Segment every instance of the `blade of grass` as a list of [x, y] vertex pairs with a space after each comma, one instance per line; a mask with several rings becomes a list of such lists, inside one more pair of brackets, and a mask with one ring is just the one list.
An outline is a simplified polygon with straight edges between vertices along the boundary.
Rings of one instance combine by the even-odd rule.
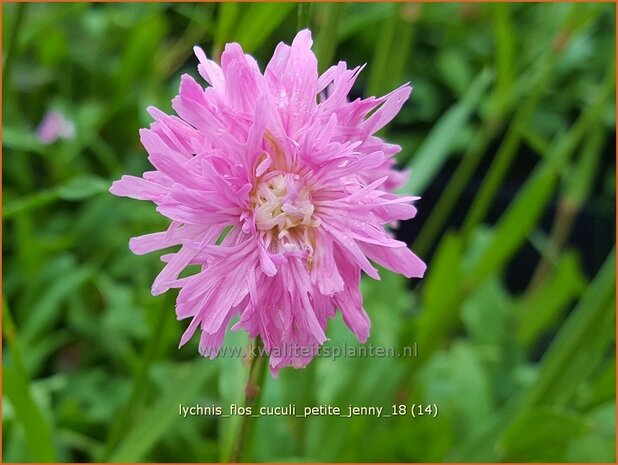
[[237, 42], [241, 44], [246, 53], [251, 53], [258, 49], [264, 42], [281, 24], [286, 17], [291, 13], [296, 4], [291, 3], [251, 3], [249, 7], [244, 7], [242, 16], [235, 30], [234, 35]]
[[543, 358], [537, 380], [526, 393], [521, 403], [522, 408], [564, 401], [575, 392], [580, 382], [586, 379], [602, 358], [613, 336], [615, 309], [614, 301], [615, 295], [615, 248], [607, 258], [603, 266], [554, 340], [548, 351]]
[[218, 16], [217, 16], [215, 36], [212, 51], [212, 55], [213, 59], [218, 60], [226, 42], [230, 39], [234, 25], [237, 23], [238, 17], [240, 10], [240, 5], [235, 2], [223, 2], [219, 4]]
[[346, 21], [344, 21], [340, 30], [339, 39], [341, 41], [347, 40], [354, 36], [374, 27], [389, 17], [391, 13], [392, 3], [382, 2], [369, 2], [362, 5], [362, 9], [350, 9], [350, 14], [346, 17]]
[[413, 58], [411, 52], [415, 38], [417, 29], [415, 25], [421, 14], [422, 4], [404, 3], [400, 5], [396, 33], [394, 42], [389, 54], [387, 73], [385, 74], [381, 91], [388, 92], [400, 85], [402, 81], [406, 81], [404, 76], [406, 64], [411, 62]]
[[297, 30], [302, 30], [311, 26], [311, 21], [313, 6], [313, 4], [309, 2], [298, 2], [297, 13], [298, 18], [297, 23]]
[[69, 296], [76, 292], [95, 275], [95, 270], [87, 266], [76, 266], [55, 280], [51, 282], [39, 299], [35, 302], [29, 310], [31, 318], [27, 319], [22, 326], [21, 337], [26, 344], [40, 339], [46, 332], [60, 317], [62, 303], [67, 300]]
[[491, 73], [486, 69], [477, 76], [463, 98], [446, 111], [424, 140], [410, 162], [410, 166], [412, 174], [407, 184], [399, 190], [403, 192], [413, 192], [417, 194], [422, 194], [436, 174], [447, 160], [454, 143], [452, 135], [458, 133], [468, 122], [472, 114], [478, 107], [492, 79]]
[[483, 220], [501, 183], [521, 144], [522, 127], [528, 124], [540, 100], [543, 91], [548, 85], [556, 59], [555, 58], [546, 59], [540, 67], [533, 86], [532, 91], [518, 109], [505, 137], [475, 198], [466, 217], [462, 230], [464, 238], [468, 239], [473, 228]]
[[496, 48], [496, 99], [500, 104], [504, 104], [508, 99], [510, 94], [515, 70], [513, 62], [515, 40], [516, 34], [514, 34], [511, 18], [511, 5], [507, 3], [494, 3], [492, 7], [495, 20], [495, 25], [494, 29]]
[[578, 298], [584, 290], [587, 283], [575, 254], [571, 253], [564, 253], [557, 262], [555, 269], [535, 291], [523, 299], [520, 304], [520, 309], [517, 313], [517, 338], [522, 346], [528, 348], [533, 347], [537, 340], [559, 320], [563, 312], [567, 311], [572, 301]]
[[3, 294], [2, 303], [2, 329], [3, 335], [9, 346], [14, 367], [4, 364], [2, 371], [3, 393], [12, 404], [16, 417], [23, 427], [28, 445], [34, 461], [43, 462], [56, 462], [57, 458], [52, 438], [52, 434], [48, 420], [43, 414], [33, 398], [30, 380], [24, 366], [19, 338], [10, 311], [8, 304]]
[[193, 5], [192, 13], [187, 16], [190, 22], [185, 29], [183, 35], [170, 45], [161, 46], [160, 56], [156, 68], [156, 72], [162, 81], [174, 75], [193, 53], [193, 46], [202, 42], [208, 34], [213, 35], [211, 20], [212, 14], [215, 4], [209, 4], [199, 3]]
[[322, 7], [321, 23], [316, 38], [316, 43], [315, 48], [318, 61], [319, 71], [323, 73], [332, 63], [338, 43], [338, 31], [340, 23], [344, 15], [346, 3], [325, 3], [318, 6]]
[[529, 123], [545, 91], [549, 86], [558, 62], [565, 50], [565, 45], [557, 39], [562, 38], [567, 38], [583, 25], [578, 21], [581, 15], [581, 6], [574, 4], [569, 6], [567, 14], [555, 36], [557, 41], [549, 45], [540, 59], [537, 71], [527, 86], [527, 96], [520, 105], [509, 127], [508, 131], [472, 204], [464, 222], [462, 230], [465, 240], [469, 239], [471, 233], [478, 224], [483, 221], [495, 198], [498, 190], [520, 146], [525, 132], [525, 128]]
[[430, 252], [432, 247], [440, 237], [440, 233], [477, 167], [499, 127], [497, 124], [488, 124], [486, 119], [484, 123], [476, 132], [469, 146], [458, 165], [452, 177], [446, 185], [435, 206], [431, 211], [412, 247], [421, 256], [427, 256]]
[[16, 9], [15, 16], [5, 53], [3, 53], [2, 82], [2, 95], [7, 96], [9, 89], [13, 64], [15, 60], [14, 58], [19, 40], [19, 35], [23, 28], [24, 19], [29, 5], [26, 3], [17, 3], [15, 6]]
[[399, 3], [395, 4], [390, 4], [392, 14], [383, 21], [383, 26], [380, 34], [375, 46], [368, 78], [366, 91], [368, 95], [380, 95], [386, 93], [389, 89], [391, 79], [390, 72], [390, 62], [392, 53], [399, 45], [396, 40], [401, 18], [403, 4]]
[[578, 161], [569, 169], [565, 185], [559, 201], [556, 215], [552, 227], [548, 243], [549, 247], [543, 253], [531, 280], [527, 292], [531, 293], [541, 284], [548, 274], [567, 240], [575, 220], [583, 204], [588, 197], [601, 156], [606, 130], [603, 126], [599, 125], [593, 130], [592, 134], [587, 140]]
[[525, 183], [516, 198], [501, 217], [497, 226], [493, 241], [471, 271], [469, 278], [471, 282], [480, 282], [490, 274], [501, 268], [519, 248], [535, 225], [547, 204], [560, 176], [564, 171], [572, 155], [590, 128], [595, 126], [602, 115], [605, 103], [613, 90], [615, 71], [611, 68], [600, 87], [593, 102], [587, 107], [569, 131], [564, 137], [557, 136], [559, 140], [555, 143], [554, 147]]
[[2, 216], [3, 220], [34, 210], [39, 209], [59, 200], [79, 201], [108, 190], [110, 182], [96, 176], [86, 175], [84, 176], [78, 176], [63, 184], [51, 189], [45, 189], [23, 198], [12, 201], [3, 207]]

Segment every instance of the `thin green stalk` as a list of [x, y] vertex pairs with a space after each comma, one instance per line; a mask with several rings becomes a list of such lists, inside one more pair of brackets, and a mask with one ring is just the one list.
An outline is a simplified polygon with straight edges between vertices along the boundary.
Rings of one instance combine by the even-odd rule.
[[543, 92], [548, 85], [556, 60], [556, 55], [552, 55], [544, 61], [533, 81], [532, 90], [528, 97], [517, 111], [506, 135], [474, 200], [466, 217], [462, 230], [463, 237], [467, 240], [474, 229], [485, 217], [506, 174], [520, 146], [523, 132], [522, 128], [528, 124], [537, 107]]
[[192, 54], [192, 45], [198, 44], [204, 41], [208, 33], [212, 32], [210, 22], [205, 28], [204, 21], [199, 21], [202, 8], [208, 8], [207, 15], [211, 18], [214, 4], [195, 4], [193, 10], [192, 14], [188, 15], [189, 23], [185, 29], [183, 35], [170, 46], [165, 49], [161, 54], [161, 58], [157, 61], [156, 73], [162, 81], [173, 76]]
[[6, 298], [3, 293], [2, 300], [2, 333], [9, 346], [13, 362], [17, 370], [18, 370], [27, 376], [27, 373], [23, 359], [21, 348], [17, 335], [16, 327], [9, 308]]
[[9, 89], [13, 64], [15, 60], [15, 53], [19, 38], [19, 34], [23, 29], [23, 24], [29, 3], [17, 3], [16, 8], [16, 12], [10, 35], [7, 43], [2, 72], [2, 94], [6, 97]]
[[549, 274], [567, 239], [579, 210], [572, 204], [561, 199], [558, 203], [557, 210], [551, 230], [548, 249], [542, 256], [534, 272], [527, 291], [529, 295], [536, 290]]
[[572, 170], [570, 181], [560, 199], [549, 239], [549, 249], [542, 256], [530, 282], [527, 292], [529, 296], [544, 280], [549, 274], [553, 265], [558, 257], [567, 240], [575, 220], [588, 194], [599, 163], [605, 135], [605, 130], [604, 126], [598, 126], [590, 138], [589, 137], [576, 165]]
[[[579, 382], [585, 379], [594, 367], [593, 359], [601, 359], [604, 352], [603, 341], [599, 333], [611, 326], [615, 307], [612, 302], [615, 297], [616, 286], [615, 261], [615, 248], [610, 253], [601, 269], [556, 337], [542, 360], [537, 382], [532, 385], [522, 400], [522, 408], [535, 406], [558, 400], [563, 400], [575, 391]], [[592, 357], [593, 351], [598, 357]], [[610, 312], [607, 307], [613, 307]], [[610, 337], [604, 342], [609, 342]]]
[[376, 44], [368, 77], [367, 90], [367, 95], [381, 95], [391, 90], [400, 83], [406, 63], [410, 61], [410, 50], [414, 41], [414, 34], [416, 30], [414, 24], [419, 17], [421, 5], [415, 4], [396, 3], [393, 7], [392, 15], [385, 20], [382, 34]]
[[513, 62], [516, 35], [514, 33], [511, 18], [511, 5], [507, 3], [497, 3], [492, 4], [495, 25], [494, 29], [496, 48], [496, 67], [497, 71], [496, 88], [496, 99], [500, 104], [504, 104], [509, 98], [509, 94], [511, 93], [514, 69]]
[[[258, 336], [252, 343], [252, 350], [250, 363], [248, 380], [245, 387], [245, 407], [250, 407], [252, 411], [255, 411], [260, 395], [267, 364], [267, 358], [264, 354], [262, 339]], [[241, 420], [240, 426], [235, 439], [230, 460], [229, 462], [236, 463], [241, 462], [244, 454], [247, 450], [249, 442], [251, 429], [254, 422], [251, 415], [244, 415]]]
[[410, 3], [401, 5], [399, 16], [398, 27], [396, 34], [395, 46], [391, 51], [387, 77], [390, 79], [383, 82], [387, 86], [382, 91], [387, 92], [402, 84], [401, 82], [404, 78], [406, 64], [412, 62], [411, 50], [413, 45], [417, 28], [413, 26], [417, 21], [421, 13], [422, 4], [417, 4]]
[[468, 123], [471, 116], [478, 108], [487, 89], [491, 83], [493, 78], [489, 70], [485, 69], [478, 73], [462, 98], [446, 110], [424, 139], [422, 143], [410, 161], [409, 166], [413, 174], [405, 185], [397, 190], [402, 193], [413, 193], [421, 195], [434, 178], [446, 161], [454, 144], [454, 140], [450, 135], [459, 133]]
[[310, 27], [311, 23], [311, 19], [313, 7], [313, 4], [309, 2], [298, 2], [298, 17], [297, 28], [299, 31]]
[[216, 23], [217, 24], [211, 54], [212, 59], [218, 61], [223, 50], [224, 45], [228, 39], [235, 25], [239, 21], [240, 5], [235, 2], [223, 2], [218, 5], [218, 11]]
[[[515, 115], [507, 133], [473, 202], [463, 225], [462, 233], [465, 240], [469, 239], [471, 233], [486, 216], [490, 208], [498, 190], [520, 146], [524, 133], [524, 129], [529, 123], [545, 90], [550, 83], [554, 68], [565, 49], [564, 43], [558, 46], [554, 41], [541, 58], [538, 70], [527, 87], [530, 91], [526, 99], [521, 105]], [[556, 35], [557, 38], [568, 37], [574, 32], [580, 13], [579, 5], [574, 4], [561, 28]]]
[[489, 144], [493, 138], [499, 126], [491, 124], [484, 124], [478, 131], [458, 165], [454, 174], [447, 184], [436, 205], [432, 210], [413, 246], [414, 250], [421, 256], [427, 256], [435, 242], [439, 237], [440, 232], [450, 215], [465, 188], [468, 184]]
[[564, 137], [558, 136], [554, 146], [545, 156], [541, 164], [535, 169], [501, 217], [495, 229], [492, 241], [467, 275], [468, 284], [481, 281], [502, 267], [519, 248], [530, 232], [534, 228], [551, 197], [554, 187], [569, 165], [571, 157], [586, 135], [588, 130], [598, 124], [605, 103], [613, 90], [615, 73], [611, 64], [604, 82], [599, 87], [594, 99], [579, 117]]
[[339, 25], [343, 17], [346, 5], [343, 3], [326, 3], [319, 6], [323, 7], [323, 15], [321, 24], [316, 39], [316, 54], [318, 61], [318, 65], [321, 73], [331, 66], [338, 43], [338, 37]]
[[43, 190], [24, 198], [8, 204], [3, 210], [2, 215], [2, 219], [5, 220], [20, 214], [41, 208], [58, 200], [58, 196], [54, 189], [50, 190]]
[[116, 447], [124, 434], [128, 431], [134, 415], [141, 400], [148, 382], [148, 376], [155, 352], [161, 339], [165, 327], [167, 308], [165, 305], [160, 305], [156, 319], [154, 328], [144, 352], [143, 360], [138, 370], [135, 374], [131, 394], [126, 404], [110, 428], [107, 440], [101, 458], [97, 461], [105, 462]]
[[[304, 382], [300, 391], [300, 397], [302, 400], [302, 405], [317, 405], [315, 389], [314, 388], [317, 382], [316, 379], [316, 363], [311, 363], [304, 368]], [[296, 428], [291, 428], [296, 440], [296, 452], [298, 457], [306, 456], [307, 452], [307, 430], [308, 422], [303, 418], [295, 418], [296, 422]]]
[[376, 43], [369, 71], [367, 86], [367, 95], [378, 95], [387, 87], [384, 82], [387, 78], [388, 64], [390, 57], [390, 52], [394, 46], [397, 26], [399, 22], [401, 4], [392, 5], [393, 11], [390, 17], [385, 19], [381, 28], [382, 32]]

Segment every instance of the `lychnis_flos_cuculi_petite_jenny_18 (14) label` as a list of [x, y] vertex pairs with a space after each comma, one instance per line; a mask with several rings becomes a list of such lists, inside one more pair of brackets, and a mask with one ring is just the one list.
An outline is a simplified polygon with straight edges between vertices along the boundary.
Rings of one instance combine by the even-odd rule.
[[[171, 220], [169, 229], [132, 238], [128, 246], [137, 255], [180, 245], [176, 252], [162, 255], [165, 266], [151, 285], [154, 296], [175, 288], [180, 289], [176, 304], [177, 319], [191, 319], [179, 343], [182, 347], [199, 328], [199, 352], [214, 359], [221, 347], [227, 330], [244, 329], [250, 337], [261, 337], [274, 376], [282, 367], [306, 367], [326, 340], [326, 323], [340, 311], [345, 322], [361, 343], [369, 339], [370, 323], [359, 288], [362, 271], [375, 280], [380, 277], [372, 262], [410, 278], [423, 276], [427, 265], [387, 228], [415, 216], [414, 197], [395, 194], [393, 190], [404, 183], [409, 173], [395, 169], [395, 156], [402, 148], [374, 135], [395, 117], [412, 92], [409, 84], [403, 85], [384, 96], [351, 100], [347, 97], [362, 67], [350, 69], [342, 61], [319, 74], [310, 30], [301, 30], [289, 45], [280, 42], [262, 74], [256, 61], [236, 43], [227, 44], [217, 65], [195, 46], [199, 74], [209, 85], [204, 87], [188, 74], [182, 76], [178, 95], [171, 102], [176, 115], [168, 115], [153, 107], [147, 108], [154, 122], [139, 134], [153, 168], [139, 177], [126, 175], [111, 185], [111, 193], [155, 203], [157, 212]], [[181, 278], [181, 272], [190, 265], [198, 265], [200, 272]]]

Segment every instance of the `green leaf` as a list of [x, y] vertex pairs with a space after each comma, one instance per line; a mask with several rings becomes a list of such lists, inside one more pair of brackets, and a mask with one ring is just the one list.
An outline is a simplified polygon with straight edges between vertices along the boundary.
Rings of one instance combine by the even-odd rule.
[[569, 399], [582, 381], [586, 379], [598, 365], [615, 335], [615, 250], [613, 250], [600, 271], [586, 291], [573, 312], [562, 327], [542, 361], [541, 368], [537, 381], [526, 394], [523, 400], [524, 406], [531, 406], [563, 402]]
[[586, 279], [582, 272], [578, 258], [574, 253], [564, 252], [554, 267], [553, 272], [534, 293], [520, 303], [517, 313], [519, 317], [517, 332], [518, 339], [525, 346], [529, 347], [547, 330], [552, 327], [560, 317], [563, 311], [566, 311], [573, 300], [579, 297], [586, 287]]
[[445, 163], [455, 142], [455, 135], [459, 133], [468, 122], [471, 116], [478, 108], [492, 79], [491, 73], [487, 70], [483, 70], [475, 79], [462, 99], [456, 103], [444, 113], [424, 140], [412, 158], [410, 165], [412, 173], [408, 182], [405, 186], [399, 189], [400, 192], [412, 192], [416, 194], [422, 194]]
[[323, 72], [331, 66], [338, 44], [337, 38], [339, 26], [347, 6], [345, 3], [324, 3], [317, 6], [322, 7], [323, 13], [323, 22], [315, 38], [315, 52], [318, 62], [319, 71]]
[[50, 286], [37, 302], [35, 302], [30, 310], [32, 316], [25, 321], [22, 327], [22, 337], [24, 341], [33, 341], [47, 330], [60, 316], [61, 305], [71, 294], [75, 292], [87, 281], [93, 276], [94, 270], [87, 267], [78, 267], [73, 270], [61, 276], [50, 284]]
[[459, 323], [458, 312], [461, 294], [461, 273], [462, 245], [458, 236], [450, 234], [443, 239], [429, 268], [428, 273], [424, 281], [424, 288], [422, 298], [422, 310], [417, 321], [416, 336], [421, 356], [425, 356], [441, 343], [442, 338], [454, 327]]
[[97, 176], [85, 175], [83, 176], [78, 176], [67, 183], [58, 187], [56, 191], [59, 198], [64, 200], [75, 201], [82, 200], [97, 194], [109, 190], [110, 182]]
[[10, 201], [5, 205], [3, 205], [2, 218], [7, 219], [27, 211], [43, 207], [53, 202], [58, 198], [55, 192], [48, 190], [42, 190], [36, 193], [20, 199]]
[[375, 25], [388, 17], [394, 4], [386, 2], [369, 2], [367, 3], [350, 3], [348, 6], [348, 13], [341, 25], [339, 32], [339, 41], [345, 41], [358, 34], [362, 35], [365, 31], [369, 30]]
[[[391, 17], [386, 19], [381, 28], [379, 39], [375, 41], [375, 46], [370, 67], [366, 91], [370, 95], [382, 95], [401, 85], [402, 75], [410, 55], [410, 50], [416, 29], [413, 24], [420, 13], [420, 6], [401, 3], [392, 4]], [[418, 10], [411, 14], [408, 10]]]
[[558, 462], [565, 461], [566, 448], [571, 442], [585, 433], [590, 428], [582, 417], [572, 414], [550, 410], [545, 408], [536, 408], [524, 412], [510, 426], [502, 438], [501, 447], [504, 451], [506, 461], [513, 462]]
[[505, 332], [507, 329], [506, 323], [511, 305], [510, 299], [505, 290], [496, 279], [491, 279], [484, 282], [485, 283], [462, 304], [461, 317], [469, 334], [473, 340], [483, 344], [487, 344], [497, 346], [507, 338]]
[[237, 18], [240, 11], [240, 5], [235, 2], [223, 2], [219, 4], [216, 32], [215, 30], [215, 39], [213, 47], [213, 57], [218, 60], [218, 56], [223, 49], [225, 43], [229, 40], [234, 24], [237, 23]]
[[4, 363], [2, 369], [2, 376], [3, 394], [11, 404], [13, 413], [24, 429], [26, 440], [34, 460], [40, 462], [57, 462], [50, 426], [48, 420], [43, 414], [33, 397], [29, 377], [25, 370], [22, 358], [21, 341], [9, 310], [7, 301], [3, 294], [2, 301], [2, 327], [3, 339], [7, 341], [12, 358], [12, 367]]
[[536, 169], [502, 216], [494, 234], [492, 242], [478, 262], [474, 265], [469, 278], [472, 282], [480, 283], [490, 275], [501, 269], [506, 263], [519, 249], [526, 239], [528, 235], [535, 227], [549, 200], [557, 182], [557, 175], [549, 165], [545, 164]]
[[437, 353], [424, 365], [423, 370], [419, 374], [419, 381], [423, 383], [426, 402], [431, 403], [436, 403], [443, 412], [447, 410], [456, 418], [457, 426], [464, 431], [470, 431], [477, 423], [484, 423], [493, 410], [493, 400], [490, 387], [490, 380], [476, 348], [470, 343], [466, 341], [457, 341], [450, 350]]
[[50, 429], [48, 421], [42, 413], [39, 407], [34, 401], [28, 380], [23, 373], [16, 369], [7, 366], [3, 366], [2, 371], [3, 389], [3, 393], [11, 403], [16, 416], [18, 420], [22, 425], [25, 431], [27, 443], [33, 460], [39, 462], [56, 462], [57, 460]]
[[593, 461], [600, 462], [615, 463], [616, 459], [616, 410], [615, 395], [613, 400], [602, 405], [595, 409], [587, 415], [587, 420], [590, 426], [590, 431], [570, 443], [567, 449], [566, 459], [570, 462], [584, 462]]
[[45, 145], [38, 139], [33, 131], [7, 125], [7, 126], [3, 128], [2, 139], [2, 144], [3, 148], [18, 151], [22, 151], [31, 152], [39, 154], [45, 154], [48, 147]]
[[121, 49], [122, 57], [118, 69], [118, 74], [114, 82], [118, 85], [117, 92], [118, 98], [124, 98], [131, 89], [141, 87], [150, 81], [143, 80], [141, 76], [154, 74], [155, 60], [158, 54], [157, 49], [167, 31], [167, 23], [164, 16], [159, 14], [149, 14], [133, 26]]
[[495, 18], [494, 32], [496, 43], [496, 66], [497, 70], [496, 85], [496, 99], [499, 104], [504, 105], [511, 91], [513, 79], [513, 75], [516, 70], [513, 64], [513, 59], [515, 52], [515, 35], [513, 29], [511, 17], [511, 11], [512, 6], [507, 3], [497, 3], [492, 5]]
[[51, 189], [44, 189], [25, 197], [11, 201], [7, 205], [3, 207], [2, 218], [6, 219], [31, 210], [35, 210], [43, 207], [60, 199], [70, 201], [80, 201], [109, 190], [110, 182], [99, 177], [91, 175], [82, 175], [74, 178], [66, 183]]

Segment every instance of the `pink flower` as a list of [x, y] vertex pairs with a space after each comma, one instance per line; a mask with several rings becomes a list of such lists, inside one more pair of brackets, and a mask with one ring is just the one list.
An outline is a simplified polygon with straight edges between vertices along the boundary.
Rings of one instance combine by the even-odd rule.
[[65, 116], [59, 111], [52, 110], [47, 112], [44, 118], [37, 129], [37, 136], [42, 143], [49, 144], [55, 142], [58, 138], [67, 139], [71, 139], [75, 137], [75, 126], [73, 122], [65, 118]]
[[[393, 156], [401, 149], [373, 135], [395, 117], [412, 90], [407, 84], [385, 96], [349, 102], [346, 97], [362, 67], [349, 70], [343, 61], [318, 76], [310, 30], [299, 31], [291, 46], [279, 43], [263, 75], [255, 60], [234, 43], [226, 45], [219, 67], [196, 46], [199, 73], [211, 86], [204, 89], [189, 75], [182, 76], [179, 94], [171, 103], [178, 116], [169, 116], [154, 108], [148, 109], [156, 122], [139, 133], [155, 170], [144, 173], [143, 177], [124, 176], [109, 189], [116, 195], [155, 202], [158, 212], [172, 220], [169, 230], [132, 238], [129, 245], [134, 254], [143, 254], [180, 244], [180, 250], [161, 257], [167, 264], [151, 286], [154, 296], [179, 287], [176, 309], [178, 319], [192, 319], [179, 344], [184, 345], [199, 327], [201, 331], [199, 353], [215, 358], [232, 319], [238, 319], [232, 329], [244, 328], [251, 337], [261, 336], [274, 374], [283, 366], [306, 367], [324, 341], [327, 322], [339, 308], [346, 323], [362, 343], [369, 337], [370, 321], [364, 309], [359, 286], [362, 270], [376, 280], [380, 277], [370, 260], [407, 277], [422, 277], [427, 266], [384, 228], [386, 224], [415, 217], [414, 197], [395, 195], [389, 191], [405, 177], [393, 169]], [[180, 272], [192, 263], [201, 266], [201, 272], [179, 279]]]

